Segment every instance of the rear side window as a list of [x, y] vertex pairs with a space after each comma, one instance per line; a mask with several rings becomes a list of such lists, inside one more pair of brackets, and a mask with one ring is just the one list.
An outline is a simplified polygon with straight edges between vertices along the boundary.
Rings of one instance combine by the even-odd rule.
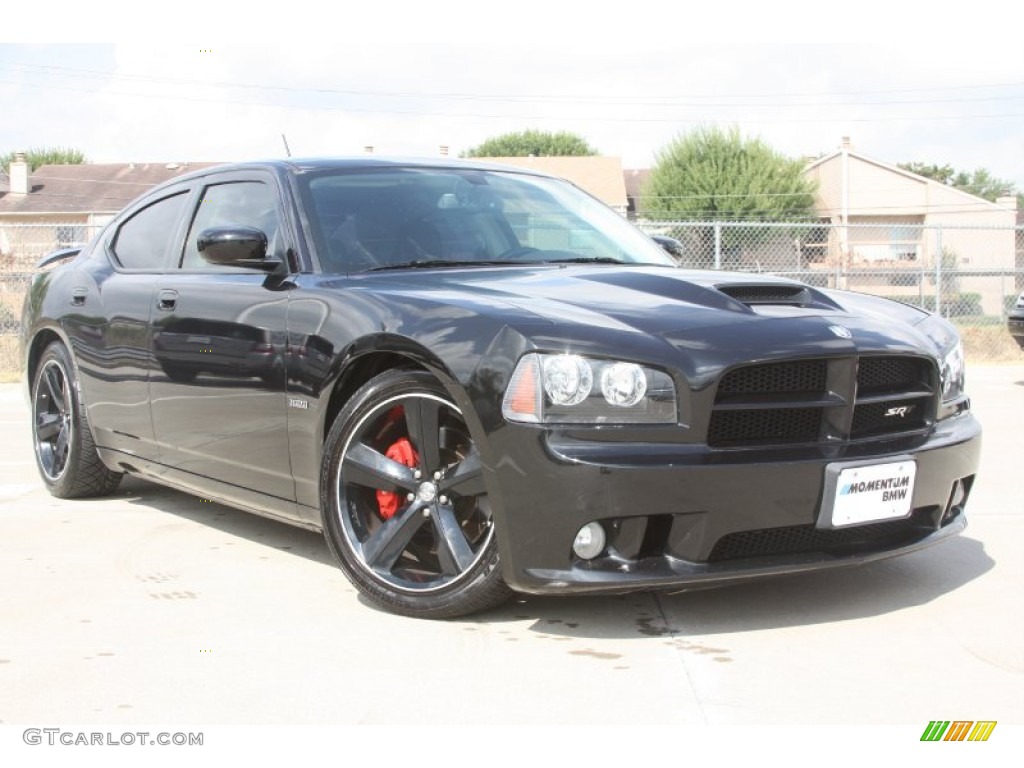
[[187, 192], [183, 192], [160, 200], [136, 213], [119, 228], [112, 250], [119, 263], [125, 268], [154, 270], [162, 268], [169, 243], [174, 238], [187, 198]]

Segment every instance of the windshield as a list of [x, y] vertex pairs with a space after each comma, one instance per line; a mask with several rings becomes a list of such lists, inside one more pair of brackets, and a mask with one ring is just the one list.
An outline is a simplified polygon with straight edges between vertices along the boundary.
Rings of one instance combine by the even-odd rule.
[[673, 265], [664, 251], [607, 206], [565, 182], [522, 174], [454, 169], [386, 168], [324, 171], [299, 177], [323, 269], [331, 273], [469, 264], [524, 264], [569, 262]]

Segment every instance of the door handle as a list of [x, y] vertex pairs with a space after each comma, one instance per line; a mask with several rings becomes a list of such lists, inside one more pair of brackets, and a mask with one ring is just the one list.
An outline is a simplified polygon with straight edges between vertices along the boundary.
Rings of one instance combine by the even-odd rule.
[[75, 287], [72, 291], [71, 304], [75, 306], [84, 306], [88, 293], [88, 288], [84, 287]]
[[166, 311], [172, 310], [175, 308], [177, 299], [177, 291], [166, 289], [160, 291], [157, 304], [158, 309]]

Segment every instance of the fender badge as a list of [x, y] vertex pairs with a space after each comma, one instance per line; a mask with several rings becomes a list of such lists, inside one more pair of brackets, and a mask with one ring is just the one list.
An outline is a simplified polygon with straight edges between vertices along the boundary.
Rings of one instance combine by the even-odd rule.
[[295, 398], [292, 397], [288, 398], [288, 406], [290, 407], [301, 409], [308, 409], [308, 402], [300, 398]]
[[852, 339], [852, 332], [848, 329], [842, 326], [836, 325], [832, 325], [828, 327], [832, 333], [838, 337], [846, 339]]

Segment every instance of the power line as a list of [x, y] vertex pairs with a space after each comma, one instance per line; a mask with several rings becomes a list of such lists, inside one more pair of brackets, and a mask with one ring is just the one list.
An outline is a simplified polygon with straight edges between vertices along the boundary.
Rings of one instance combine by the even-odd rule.
[[[29, 198], [34, 199], [44, 198], [71, 199], [90, 201], [116, 201], [122, 207], [132, 200], [123, 196], [52, 192], [41, 190], [29, 193]], [[987, 206], [999, 206], [989, 200], [974, 204], [954, 203], [928, 205], [926, 213], [938, 210], [948, 213], [979, 213], [991, 211]], [[719, 216], [724, 214], [737, 215], [757, 215], [763, 219], [763, 215], [740, 208], [718, 208], [714, 209], [675, 211], [659, 211], [658, 214], [664, 216]], [[827, 207], [820, 207], [809, 213], [806, 209], [786, 209], [771, 212], [773, 216], [788, 214], [791, 215], [814, 216], [826, 213], [840, 212], [841, 208]], [[872, 212], [883, 210], [906, 210], [909, 206], [888, 206], [872, 205], [848, 207], [847, 212], [857, 215], [868, 215]], [[635, 197], [634, 200], [687, 199], [683, 196], [655, 197]], [[918, 223], [908, 221], [903, 223], [913, 226], [924, 226]], [[96, 179], [93, 183], [113, 183]], [[721, 197], [742, 197], [734, 194]], [[147, 186], [156, 187], [160, 181]], [[691, 197], [716, 197], [714, 195]], [[79, 178], [73, 181], [86, 181]], [[910, 216], [925, 214], [906, 214]], [[883, 223], [877, 226], [889, 226]], [[757, 197], [756, 193], [749, 196]]]
[[[375, 91], [360, 89], [321, 88], [295, 85], [273, 85], [227, 81], [213, 81], [120, 73], [110, 70], [96, 70], [0, 60], [1, 64], [27, 69], [43, 70], [83, 77], [103, 77], [112, 79], [200, 86], [216, 86], [242, 89], [364, 96], [482, 100], [567, 101], [593, 101], [600, 104], [621, 101], [633, 104], [650, 96], [611, 96], [604, 94], [492, 94], [453, 92], [425, 93], [421, 91]], [[839, 96], [914, 93], [1024, 87], [1024, 82], [1005, 82], [954, 86], [937, 86], [839, 91], [798, 91], [767, 93], [729, 94], [724, 98], [781, 98], [811, 96]], [[672, 105], [676, 99], [692, 99], [723, 98], [723, 93], [710, 94], [682, 94], [656, 102]], [[1018, 96], [982, 97], [978, 100], [1022, 98]], [[705, 103], [694, 106], [717, 106]]]
[[[292, 105], [219, 98], [214, 99], [177, 95], [169, 95], [107, 91], [106, 94], [126, 97], [223, 105], [228, 104], [286, 110], [311, 111], [330, 111], [350, 113], [403, 115], [423, 117], [443, 117], [453, 119], [551, 120], [582, 119], [596, 122], [643, 123], [706, 124], [708, 119], [687, 119], [671, 117], [607, 116], [585, 116], [557, 117], [550, 114], [525, 115], [512, 113], [497, 114], [446, 112], [427, 110], [389, 109], [331, 105]], [[885, 117], [776, 118], [746, 119], [729, 119], [729, 123], [744, 124], [785, 123], [827, 123], [840, 121], [857, 123], [911, 121], [946, 121], [1013, 118], [1024, 117], [1024, 112], [1014, 113], [940, 115], [896, 115]], [[36, 84], [32, 87], [94, 94], [92, 89], [46, 84]], [[23, 85], [15, 81], [0, 80], [3, 84]]]
[[[93, 179], [74, 176], [61, 176], [41, 175], [37, 173], [30, 174], [30, 181], [38, 181], [42, 182], [55, 181], [73, 182], [87, 184], [105, 184], [143, 187], [148, 189], [158, 184], [177, 178], [192, 170], [206, 170], [208, 165], [189, 165], [181, 164], [177, 174], [168, 176], [167, 178], [156, 181], [131, 181], [111, 179]], [[137, 166], [154, 165], [164, 165], [159, 163], [146, 164], [138, 162]], [[89, 163], [75, 165], [75, 167], [90, 167]]]
[[[87, 184], [132, 186], [150, 188], [166, 181], [178, 178], [192, 170], [207, 170], [218, 163], [181, 163], [177, 173], [164, 180], [154, 181], [137, 181], [114, 179], [91, 178], [78, 176], [42, 175], [33, 172], [30, 181], [57, 181]], [[759, 198], [800, 197], [813, 196], [816, 192], [771, 192], [750, 191], [730, 193], [720, 192], [696, 193], [681, 195], [633, 195], [635, 200], [681, 200], [733, 198], [748, 199]], [[890, 193], [892, 188], [858, 189], [858, 194], [868, 195]], [[945, 189], [974, 194], [970, 191], [936, 181]], [[928, 208], [965, 205], [962, 203], [930, 204]], [[152, 166], [162, 166], [162, 163], [137, 163], [137, 167]], [[83, 163], [73, 166], [77, 168], [90, 168], [93, 164]], [[56, 193], [36, 192], [31, 194], [58, 194]], [[1007, 191], [1007, 195], [1017, 194], [1012, 191]], [[103, 165], [129, 165], [127, 164], [99, 164]], [[895, 206], [903, 209], [908, 206]], [[517, 169], [513, 166], [509, 166], [513, 170]], [[995, 204], [992, 200], [987, 203]]]

